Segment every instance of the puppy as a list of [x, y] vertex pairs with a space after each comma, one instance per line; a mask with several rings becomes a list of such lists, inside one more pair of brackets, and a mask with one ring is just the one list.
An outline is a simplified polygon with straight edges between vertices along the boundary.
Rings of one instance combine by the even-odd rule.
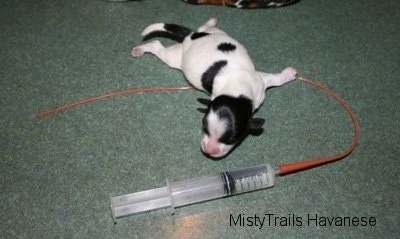
[[134, 47], [131, 53], [132, 57], [139, 57], [146, 53], [150, 53], [156, 56], [170, 67], [181, 70], [191, 85], [197, 89], [204, 91], [210, 95], [210, 100], [199, 100], [208, 106], [202, 121], [204, 133], [201, 142], [201, 149], [207, 155], [214, 158], [219, 158], [225, 156], [240, 142], [249, 134], [260, 134], [265, 119], [253, 118], [254, 113], [264, 101], [266, 88], [280, 86], [295, 79], [297, 73], [294, 68], [288, 67], [278, 74], [265, 73], [256, 70], [245, 48], [238, 42], [216, 27], [217, 19], [212, 17], [195, 31], [180, 25], [163, 23], [152, 24], [145, 28], [141, 35], [147, 38], [153, 37], [157, 33], [168, 34], [181, 43], [165, 47], [157, 39]]

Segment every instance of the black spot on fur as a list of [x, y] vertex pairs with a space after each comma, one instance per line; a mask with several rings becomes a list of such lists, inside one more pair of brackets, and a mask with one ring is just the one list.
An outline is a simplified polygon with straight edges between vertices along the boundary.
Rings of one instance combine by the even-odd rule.
[[211, 94], [212, 92], [212, 90], [214, 79], [223, 67], [227, 65], [227, 61], [226, 60], [222, 60], [220, 61], [214, 62], [214, 64], [209, 67], [202, 75], [201, 80], [203, 88], [209, 93]]
[[223, 52], [228, 52], [233, 51], [237, 48], [236, 47], [234, 44], [226, 42], [222, 43], [220, 43], [217, 47], [217, 49]]
[[209, 35], [209, 33], [203, 32], [196, 32], [191, 35], [191, 39], [194, 40], [205, 36]]

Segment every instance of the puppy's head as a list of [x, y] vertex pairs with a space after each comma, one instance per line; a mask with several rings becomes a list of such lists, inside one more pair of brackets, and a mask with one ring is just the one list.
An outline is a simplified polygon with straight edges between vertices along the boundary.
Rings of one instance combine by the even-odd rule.
[[208, 102], [208, 107], [205, 115], [203, 119], [203, 129], [204, 133], [201, 143], [202, 150], [205, 154], [214, 158], [219, 158], [224, 156], [228, 153], [249, 134], [258, 134], [262, 132], [263, 119], [256, 118], [252, 118], [253, 112], [253, 108], [251, 100], [243, 96], [236, 97], [225, 95], [217, 96], [213, 101]]

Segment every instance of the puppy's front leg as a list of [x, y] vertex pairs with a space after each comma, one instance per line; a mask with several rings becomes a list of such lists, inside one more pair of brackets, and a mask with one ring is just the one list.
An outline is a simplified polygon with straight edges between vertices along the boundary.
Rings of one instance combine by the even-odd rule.
[[150, 53], [156, 56], [165, 63], [172, 68], [181, 69], [182, 48], [181, 44], [176, 44], [166, 48], [157, 40], [156, 40], [134, 47], [132, 50], [131, 55], [134, 57], [140, 57], [145, 53]]
[[286, 67], [281, 73], [273, 74], [262, 72], [258, 72], [258, 73], [262, 78], [264, 82], [265, 88], [273, 87], [276, 86], [280, 86], [293, 80], [295, 80], [297, 73], [296, 69], [295, 69], [291, 67]]

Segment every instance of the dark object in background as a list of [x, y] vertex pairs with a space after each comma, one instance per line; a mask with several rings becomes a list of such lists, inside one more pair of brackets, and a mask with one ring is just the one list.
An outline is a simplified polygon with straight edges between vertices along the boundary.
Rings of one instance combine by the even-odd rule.
[[191, 4], [200, 4], [217, 5], [233, 7], [240, 8], [248, 9], [251, 8], [261, 8], [280, 7], [290, 5], [299, 1], [301, 0], [182, 0], [185, 2]]

